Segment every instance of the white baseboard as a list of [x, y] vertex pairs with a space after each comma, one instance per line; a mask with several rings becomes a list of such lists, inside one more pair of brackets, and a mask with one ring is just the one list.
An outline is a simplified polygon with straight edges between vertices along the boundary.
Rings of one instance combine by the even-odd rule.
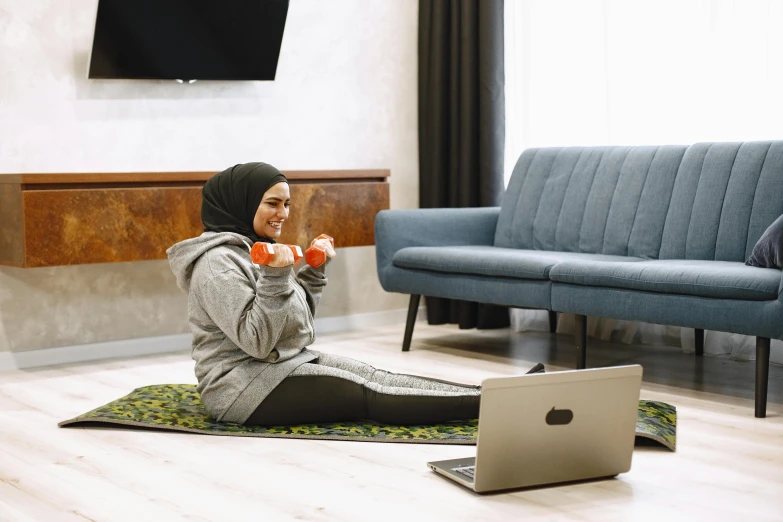
[[[133, 357], [178, 352], [186, 352], [191, 349], [192, 334], [177, 334], [173, 335], [104, 342], [18, 352], [0, 352], [0, 371], [4, 371], [85, 362], [114, 358]], [[319, 318], [315, 320], [316, 331], [323, 334], [372, 327], [403, 323], [407, 320], [407, 308], [386, 311], [325, 318]], [[425, 320], [424, 308], [420, 308], [417, 317], [417, 321]]]
[[187, 351], [191, 346], [192, 334], [178, 334], [174, 335], [122, 340], [26, 351], [20, 352], [0, 352], [0, 371], [58, 365], [121, 357], [129, 357]]

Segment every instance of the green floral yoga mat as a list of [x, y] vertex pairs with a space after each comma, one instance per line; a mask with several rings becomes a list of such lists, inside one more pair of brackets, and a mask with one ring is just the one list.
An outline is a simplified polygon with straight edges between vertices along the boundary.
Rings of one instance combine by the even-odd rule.
[[[118, 427], [127, 426], [214, 435], [296, 438], [385, 442], [398, 442], [471, 445], [476, 443], [477, 420], [465, 422], [452, 422], [435, 425], [407, 426], [382, 425], [374, 422], [336, 423], [312, 425], [263, 427], [248, 427], [214, 421], [207, 415], [195, 386], [187, 384], [162, 384], [142, 387], [121, 398], [72, 419], [61, 422], [57, 426], [96, 427]], [[640, 401], [639, 405], [636, 434], [638, 442], [640, 437], [653, 440], [672, 450], [675, 450], [676, 424], [676, 409], [667, 403], [651, 401]]]

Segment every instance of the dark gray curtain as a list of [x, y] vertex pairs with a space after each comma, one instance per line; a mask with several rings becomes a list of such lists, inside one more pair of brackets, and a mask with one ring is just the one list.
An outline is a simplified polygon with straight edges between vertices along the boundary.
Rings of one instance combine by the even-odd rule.
[[[503, 191], [503, 163], [505, 128], [504, 85], [504, 53], [503, 0], [419, 0], [419, 104], [420, 208], [499, 206]], [[427, 297], [428, 320], [430, 324], [458, 323], [461, 328], [488, 328], [509, 326], [507, 308]]]

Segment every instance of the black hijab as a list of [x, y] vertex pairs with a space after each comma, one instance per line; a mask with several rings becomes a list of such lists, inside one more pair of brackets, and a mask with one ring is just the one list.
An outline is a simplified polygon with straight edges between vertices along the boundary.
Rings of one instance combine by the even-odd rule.
[[287, 178], [276, 168], [266, 163], [255, 162], [235, 165], [213, 176], [207, 181], [202, 190], [201, 218], [206, 231], [219, 232], [234, 232], [247, 237], [253, 242], [275, 243], [274, 239], [258, 236], [255, 232], [253, 226], [254, 217], [265, 192], [274, 185], [281, 182], [287, 182]]

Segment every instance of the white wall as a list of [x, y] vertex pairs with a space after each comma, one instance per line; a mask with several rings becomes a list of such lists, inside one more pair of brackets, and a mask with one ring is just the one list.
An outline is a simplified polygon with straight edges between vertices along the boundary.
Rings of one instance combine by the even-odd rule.
[[[221, 170], [238, 162], [266, 161], [283, 170], [390, 168], [392, 209], [418, 206], [417, 123], [417, 0], [291, 0], [275, 82], [198, 82], [189, 86], [167, 81], [86, 80], [97, 0], [0, 0], [0, 173]], [[187, 332], [186, 301], [175, 285], [165, 260], [36, 269], [0, 268], [0, 351], [19, 351]], [[329, 272], [330, 283], [318, 314], [320, 318], [405, 308], [405, 296], [384, 293], [377, 280], [373, 246], [341, 249]]]

